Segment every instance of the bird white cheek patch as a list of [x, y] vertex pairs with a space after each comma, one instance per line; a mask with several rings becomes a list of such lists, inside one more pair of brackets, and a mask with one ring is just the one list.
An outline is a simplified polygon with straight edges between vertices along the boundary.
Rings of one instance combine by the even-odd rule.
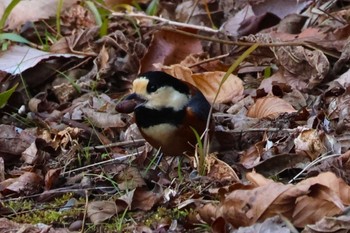
[[156, 92], [151, 94], [151, 98], [149, 100], [146, 104], [147, 107], [155, 109], [168, 108], [173, 108], [175, 112], [176, 111], [182, 110], [188, 103], [190, 98], [186, 95], [175, 90], [174, 88], [170, 87], [161, 87], [161, 88], [156, 91]]

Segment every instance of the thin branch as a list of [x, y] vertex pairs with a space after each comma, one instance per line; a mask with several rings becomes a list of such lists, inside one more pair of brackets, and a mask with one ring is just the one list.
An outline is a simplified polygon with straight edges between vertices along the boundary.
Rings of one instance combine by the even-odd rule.
[[199, 2], [199, 0], [196, 0], [191, 10], [191, 12], [188, 17], [186, 21], [187, 25], [188, 24], [190, 20], [194, 13], [195, 9], [197, 6]]
[[341, 154], [331, 154], [333, 155], [323, 156], [319, 157], [310, 163], [299, 172], [296, 176], [291, 179], [288, 183], [292, 183], [293, 182], [302, 174], [307, 170], [318, 163], [324, 160], [335, 157], [341, 156]]
[[290, 129], [272, 128], [252, 128], [248, 129], [230, 130], [225, 130], [222, 132], [231, 133], [240, 133], [257, 132], [286, 132], [293, 133], [298, 130], [296, 129]]
[[127, 146], [131, 145], [144, 143], [146, 142], [145, 139], [138, 139], [134, 140], [130, 140], [121, 142], [111, 143], [106, 145], [92, 146], [87, 148], [87, 150], [104, 149], [113, 147], [122, 146]]
[[191, 65], [187, 68], [192, 68], [203, 64], [211, 62], [217, 60], [227, 57], [231, 54], [227, 53], [222, 55], [221, 55], [207, 59], [201, 61], [197, 63]]
[[219, 30], [217, 30], [204, 26], [195, 25], [191, 24], [184, 23], [173, 21], [163, 18], [155, 16], [151, 16], [140, 13], [126, 13], [116, 12], [112, 14], [114, 16], [125, 17], [144, 18], [158, 21], [163, 23], [167, 25], [181, 27], [190, 28], [206, 32], [210, 33], [214, 33], [214, 34], [219, 32]]
[[194, 37], [200, 39], [225, 44], [241, 46], [251, 46], [258, 43], [259, 47], [272, 47], [291, 46], [307, 46], [309, 45], [302, 41], [296, 42], [283, 42], [267, 43], [251, 42], [247, 42], [228, 40], [220, 39], [202, 35], [185, 31], [172, 27], [166, 26], [162, 26], [161, 29], [169, 31], [177, 32], [177, 33], [185, 35]]
[[136, 156], [140, 154], [141, 153], [136, 152], [128, 155], [122, 156], [108, 160], [99, 162], [97, 163], [92, 164], [82, 167], [78, 168], [62, 173], [62, 175], [66, 175], [70, 173], [73, 173], [78, 171], [85, 170], [89, 168], [98, 166], [103, 165], [110, 163], [112, 163], [116, 161], [120, 161], [124, 160], [133, 156]]

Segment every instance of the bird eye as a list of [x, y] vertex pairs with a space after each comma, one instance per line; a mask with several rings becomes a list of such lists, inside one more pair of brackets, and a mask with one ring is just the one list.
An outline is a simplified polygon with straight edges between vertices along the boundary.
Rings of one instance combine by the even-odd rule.
[[155, 92], [158, 88], [156, 85], [152, 84], [153, 85], [148, 86], [148, 88], [147, 88], [149, 93]]

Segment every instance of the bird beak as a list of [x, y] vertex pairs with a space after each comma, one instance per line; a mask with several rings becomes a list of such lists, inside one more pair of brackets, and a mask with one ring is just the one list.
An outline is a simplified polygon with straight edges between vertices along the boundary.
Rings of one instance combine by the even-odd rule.
[[116, 110], [121, 113], [130, 113], [134, 111], [136, 107], [145, 102], [146, 100], [139, 95], [135, 93], [132, 93], [128, 95], [116, 105]]

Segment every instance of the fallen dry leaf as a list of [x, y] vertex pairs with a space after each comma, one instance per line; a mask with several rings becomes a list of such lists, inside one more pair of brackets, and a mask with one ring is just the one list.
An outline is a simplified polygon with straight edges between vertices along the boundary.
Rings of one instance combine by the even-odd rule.
[[35, 233], [41, 233], [45, 232], [54, 233], [67, 233], [72, 232], [67, 229], [59, 228], [61, 229], [55, 229], [51, 226], [50, 226], [43, 224], [39, 226], [38, 224], [32, 225], [34, 224], [23, 224], [17, 223], [14, 221], [9, 220], [6, 218], [0, 218], [0, 232], [15, 232], [20, 233], [18, 232]]
[[92, 223], [96, 225], [101, 223], [115, 215], [117, 212], [117, 207], [114, 201], [95, 201], [94, 202], [90, 202], [87, 207], [87, 215], [90, 219]]
[[57, 57], [74, 57], [81, 58], [84, 56], [65, 53], [50, 53], [33, 48], [26, 46], [13, 45], [9, 49], [5, 51], [1, 51], [0, 62], [0, 70], [4, 71], [11, 74], [19, 74], [36, 65], [40, 62], [46, 59]]
[[304, 129], [298, 136], [294, 141], [296, 153], [301, 154], [303, 154], [309, 156], [311, 160], [314, 160], [319, 156], [327, 151], [325, 146], [323, 142], [325, 137], [324, 132], [318, 130], [312, 129]]
[[138, 209], [145, 210], [143, 211], [148, 211], [152, 209], [156, 204], [162, 200], [163, 196], [162, 190], [152, 191], [148, 190], [144, 188], [136, 188], [133, 194], [132, 207], [133, 210]]
[[51, 169], [46, 173], [45, 178], [45, 190], [49, 190], [55, 185], [58, 180], [61, 173], [61, 169], [57, 168], [58, 169]]
[[[226, 72], [219, 71], [198, 73], [199, 74], [192, 74], [192, 71], [188, 68], [181, 65], [176, 65], [168, 66], [158, 65], [157, 67], [161, 69], [167, 73], [179, 79], [187, 82], [197, 87], [204, 95], [208, 100], [208, 101], [212, 103], [218, 91], [219, 86]], [[236, 76], [231, 73], [228, 78], [224, 83], [221, 88], [218, 96], [215, 103], [233, 103], [238, 101], [243, 98], [243, 93], [244, 89], [242, 80]]]
[[[41, 19], [46, 19], [57, 14], [57, 9], [58, 5], [56, 0], [38, 0], [34, 1], [26, 0], [21, 0], [16, 6], [10, 13], [7, 19], [6, 24], [7, 29], [15, 29], [23, 24], [28, 21], [37, 21]], [[66, 9], [74, 4], [79, 0], [62, 0], [62, 10]], [[0, 9], [0, 16], [2, 15], [2, 11], [7, 7], [11, 0], [4, 0], [3, 5], [0, 7], [4, 7], [4, 9]]]
[[[222, 216], [227, 222], [231, 223], [234, 227], [247, 226], [251, 225], [257, 222], [279, 196], [290, 188], [291, 185], [284, 185], [280, 183], [276, 183], [271, 181], [266, 184], [262, 186], [251, 188], [251, 186], [247, 186], [247, 189], [240, 189], [234, 190], [229, 194], [227, 195], [225, 199], [221, 204], [217, 211], [217, 216]], [[284, 214], [284, 211], [279, 213]]]
[[249, 109], [247, 113], [247, 117], [257, 118], [261, 119], [267, 117], [271, 119], [275, 118], [282, 113], [289, 113], [296, 112], [296, 111], [291, 104], [280, 98], [275, 96], [266, 96], [268, 97], [259, 98]]
[[326, 216], [332, 216], [340, 213], [344, 210], [344, 206], [349, 204], [350, 196], [350, 188], [342, 179], [338, 178], [331, 172], [327, 172], [305, 180], [295, 185], [278, 183], [268, 179], [256, 173], [251, 173], [247, 174], [247, 179], [254, 184], [251, 186], [236, 186], [237, 188], [231, 191], [225, 198], [218, 209], [217, 214], [236, 227], [243, 226], [248, 226], [275, 215], [281, 214], [291, 220], [296, 227], [303, 227], [307, 224], [312, 224]]
[[345, 208], [341, 200], [337, 194], [331, 189], [327, 187], [320, 184], [314, 184], [309, 187], [309, 193], [296, 199], [296, 203], [293, 214], [293, 224], [297, 227], [303, 227], [308, 224], [316, 222], [325, 216], [333, 216], [342, 212]]
[[275, 55], [277, 60], [281, 63], [285, 70], [284, 74], [288, 84], [294, 88], [301, 90], [306, 89], [311, 89], [321, 83], [327, 74], [329, 70], [330, 66], [329, 62], [327, 58], [323, 52], [319, 50], [315, 50], [311, 51], [300, 46], [294, 47], [275, 48], [273, 51]]
[[25, 172], [20, 176], [16, 178], [11, 178], [4, 181], [0, 183], [0, 186], [4, 187], [1, 191], [2, 194], [5, 195], [13, 193], [25, 195], [30, 195], [38, 193], [41, 191], [43, 183], [43, 179], [38, 175], [36, 173], [30, 172]]
[[203, 52], [201, 42], [196, 38], [180, 34], [176, 32], [167, 31], [163, 30], [159, 30], [159, 31], [155, 33], [150, 47], [144, 58], [142, 59], [141, 64], [141, 72], [147, 72], [145, 71], [155, 70], [153, 64], [157, 63], [161, 63], [164, 65], [170, 65], [174, 64], [179, 63], [184, 59], [190, 54]]
[[129, 190], [137, 188], [135, 187], [140, 187], [146, 184], [143, 178], [140, 173], [139, 169], [138, 168], [129, 166], [131, 167], [128, 167], [119, 174], [118, 175], [117, 180], [118, 178], [118, 188], [122, 190]]
[[19, 158], [22, 153], [23, 152], [34, 142], [35, 138], [35, 136], [28, 132], [15, 127], [10, 125], [6, 125], [2, 124], [1, 126], [0, 124], [0, 155], [5, 161], [10, 160], [15, 160]]
[[342, 214], [342, 215], [334, 217], [325, 217], [316, 223], [315, 224], [311, 224], [306, 226], [302, 233], [316, 233], [337, 232], [349, 232], [350, 230], [350, 217], [347, 212], [348, 210]]

